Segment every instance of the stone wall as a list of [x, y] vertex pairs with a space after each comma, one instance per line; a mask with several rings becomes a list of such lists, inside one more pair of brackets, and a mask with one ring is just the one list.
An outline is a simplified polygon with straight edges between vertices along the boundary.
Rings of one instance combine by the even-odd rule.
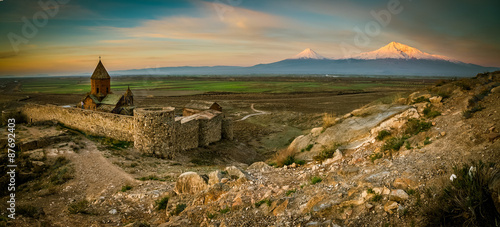
[[222, 114], [219, 112], [211, 110], [207, 110], [197, 115], [199, 123], [199, 146], [206, 146], [214, 142], [221, 140], [222, 126]]
[[50, 105], [43, 105], [29, 104], [22, 108], [21, 112], [27, 122], [56, 121], [68, 127], [73, 128], [92, 135], [102, 136], [125, 141], [133, 141], [136, 149], [143, 153], [166, 158], [172, 158], [176, 153], [201, 146], [205, 146], [211, 143], [219, 141], [224, 137], [226, 139], [232, 139], [233, 135], [231, 122], [220, 112], [213, 110], [207, 110], [191, 116], [175, 118], [175, 108], [171, 107], [151, 108], [141, 108], [135, 109], [133, 116], [120, 115], [77, 108], [66, 108]]
[[195, 118], [191, 118], [183, 119], [182, 118], [176, 121], [177, 130], [176, 131], [176, 138], [177, 150], [182, 151], [187, 150], [198, 147], [199, 141], [198, 130], [199, 132], [199, 123]]
[[161, 157], [170, 158], [172, 157], [175, 150], [175, 122], [174, 120], [175, 116], [174, 107], [164, 107], [162, 108], [140, 108], [135, 110], [134, 115], [134, 147], [144, 153], [150, 154]]
[[133, 141], [134, 137], [133, 133], [134, 133], [133, 117], [131, 116], [120, 115], [109, 113], [86, 110], [75, 108], [67, 108], [51, 105], [43, 105], [29, 104], [24, 106], [21, 111], [24, 116], [27, 123], [46, 121], [56, 121], [68, 127], [73, 128], [92, 135], [102, 136], [124, 141]]

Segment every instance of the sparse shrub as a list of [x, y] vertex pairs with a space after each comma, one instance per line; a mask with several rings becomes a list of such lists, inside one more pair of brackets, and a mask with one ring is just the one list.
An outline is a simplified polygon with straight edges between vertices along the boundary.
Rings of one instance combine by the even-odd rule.
[[473, 86], [471, 82], [471, 80], [466, 79], [462, 79], [462, 80], [455, 82], [455, 85], [459, 87], [464, 90], [471, 90], [472, 86]]
[[466, 110], [462, 113], [464, 118], [468, 119], [472, 117], [474, 113], [475, 113], [484, 109], [485, 109], [485, 108], [479, 105], [480, 106], [475, 106], [472, 108], [468, 110]]
[[231, 208], [229, 207], [225, 207], [225, 208], [218, 211], [222, 214], [228, 213], [229, 212]]
[[287, 156], [283, 163], [283, 165], [290, 165], [294, 163], [295, 162], [295, 158], [294, 155], [290, 155], [288, 156]]
[[304, 165], [306, 163], [305, 160], [300, 160], [296, 159], [294, 163], [298, 164], [299, 165]]
[[413, 189], [409, 189], [406, 191], [408, 195], [412, 195], [415, 194], [415, 190]]
[[449, 181], [442, 192], [438, 194], [436, 199], [432, 201], [425, 211], [430, 225], [435, 226], [497, 226], [500, 222], [500, 216], [495, 207], [491, 192], [488, 188], [488, 184], [499, 171], [498, 167], [492, 164], [487, 165], [480, 161], [478, 163], [474, 162], [470, 164], [464, 164], [460, 167], [454, 167], [454, 173], [456, 177], [453, 181]]
[[383, 157], [383, 154], [379, 152], [375, 153], [372, 153], [369, 157], [371, 161], [371, 162], [375, 162], [374, 161]]
[[376, 202], [380, 201], [383, 197], [383, 196], [377, 193], [373, 193], [376, 194], [372, 197], [372, 201], [375, 202]]
[[391, 135], [392, 134], [388, 131], [386, 130], [383, 130], [379, 131], [379, 132], [376, 138], [376, 139], [380, 141], [384, 139], [386, 137]]
[[90, 203], [86, 200], [84, 199], [82, 200], [76, 201], [70, 204], [68, 208], [69, 213], [72, 214], [79, 214], [77, 213], [84, 214], [90, 214], [90, 212], [88, 208], [89, 204]]
[[74, 171], [72, 167], [68, 166], [58, 168], [54, 175], [50, 178], [50, 182], [56, 185], [60, 185], [65, 183], [70, 180], [73, 179], [73, 175]]
[[314, 184], [322, 182], [322, 179], [319, 177], [315, 176], [311, 178], [311, 184], [314, 185]]
[[371, 194], [375, 194], [374, 190], [372, 188], [368, 188], [367, 191], [367, 193]]
[[164, 179], [160, 179], [158, 176], [154, 175], [150, 175], [146, 177], [143, 177], [139, 178], [139, 180], [144, 181], [148, 180], [152, 180], [165, 181]]
[[42, 208], [40, 208], [30, 205], [19, 205], [16, 209], [17, 213], [25, 217], [36, 218], [38, 218], [37, 219], [45, 214]]
[[336, 144], [330, 147], [326, 148], [325, 148], [317, 155], [313, 157], [313, 160], [321, 162], [327, 159], [332, 158], [335, 152], [338, 148], [340, 145], [338, 144]]
[[158, 210], [165, 210], [168, 204], [169, 199], [168, 195], [167, 197], [163, 197], [162, 199], [155, 201], [157, 211]]
[[405, 148], [408, 150], [412, 149], [411, 145], [409, 141], [405, 141]]
[[121, 191], [124, 192], [125, 192], [132, 189], [132, 186], [128, 185], [124, 185], [126, 186], [122, 186]]
[[306, 151], [310, 151], [313, 147], [314, 145], [313, 144], [309, 144], [305, 149]]
[[277, 167], [281, 167], [285, 165], [289, 165], [295, 162], [295, 152], [291, 149], [286, 148], [279, 151], [275, 154], [275, 158], [277, 165]]
[[336, 119], [335, 114], [331, 113], [332, 114], [324, 113], [323, 116], [323, 129], [329, 128], [330, 127], [334, 125], [335, 125], [336, 121], [334, 120]]
[[426, 106], [428, 107], [424, 108], [423, 113], [425, 117], [431, 119], [429, 118], [434, 118], [441, 115], [441, 112], [433, 110], [432, 111], [432, 106]]
[[382, 151], [398, 151], [408, 138], [407, 136], [404, 136], [400, 137], [392, 137], [388, 139], [382, 147]]
[[216, 217], [216, 214], [208, 213], [207, 211], [207, 217], [208, 219], [212, 219]]
[[286, 196], [290, 196], [288, 195], [292, 194], [296, 192], [296, 189], [291, 189], [293, 190], [289, 190], [286, 192]]
[[188, 206], [185, 204], [177, 204], [174, 210], [169, 213], [172, 215], [178, 215]]
[[406, 124], [406, 127], [405, 134], [414, 135], [416, 135], [421, 132], [429, 130], [432, 126], [432, 123], [423, 121], [415, 118], [410, 118]]
[[260, 201], [255, 203], [255, 205], [257, 208], [261, 206], [263, 204], [268, 204], [266, 205], [271, 206], [271, 200], [267, 199], [264, 199]]
[[150, 226], [149, 224], [144, 222], [137, 221], [133, 223], [132, 227], [150, 227]]
[[447, 83], [449, 81], [447, 80], [441, 79], [437, 81], [435, 85], [435, 86], [439, 87]]
[[427, 145], [433, 143], [431, 142], [429, 137], [426, 137], [424, 141], [424, 145]]
[[430, 98], [426, 98], [423, 96], [421, 96], [419, 97], [415, 99], [414, 98], [413, 104], [418, 103], [426, 102], [430, 102], [429, 99]]

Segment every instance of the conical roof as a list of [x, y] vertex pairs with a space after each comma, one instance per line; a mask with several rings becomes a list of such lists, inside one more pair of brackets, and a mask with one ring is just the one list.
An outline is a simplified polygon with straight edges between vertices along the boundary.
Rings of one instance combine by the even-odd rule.
[[103, 80], [104, 79], [110, 79], [110, 77], [107, 71], [100, 60], [94, 71], [91, 77], [91, 79]]
[[133, 96], [132, 90], [131, 92], [129, 85], [128, 88], [126, 91], [125, 96]]

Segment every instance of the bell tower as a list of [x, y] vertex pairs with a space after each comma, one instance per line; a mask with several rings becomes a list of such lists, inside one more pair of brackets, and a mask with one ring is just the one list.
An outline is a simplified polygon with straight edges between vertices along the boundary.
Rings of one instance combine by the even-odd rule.
[[101, 57], [99, 57], [99, 62], [94, 71], [91, 77], [91, 93], [92, 95], [101, 96], [105, 96], [108, 94], [112, 93], [110, 87], [110, 77], [107, 71], [103, 65], [101, 61]]

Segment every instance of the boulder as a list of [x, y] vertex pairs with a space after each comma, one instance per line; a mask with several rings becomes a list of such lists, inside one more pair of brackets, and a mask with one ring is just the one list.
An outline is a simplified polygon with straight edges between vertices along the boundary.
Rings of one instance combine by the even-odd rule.
[[256, 162], [252, 164], [247, 168], [248, 171], [261, 172], [267, 172], [273, 170], [273, 167], [270, 166], [264, 162]]
[[222, 173], [218, 170], [214, 171], [210, 173], [209, 173], [208, 177], [209, 177], [208, 183], [211, 187], [213, 185], [221, 182], [221, 180], [223, 177]]
[[491, 88], [491, 93], [500, 93], [500, 86], [496, 87], [492, 89]]
[[195, 194], [208, 188], [208, 177], [203, 177], [195, 172], [186, 172], [182, 174], [181, 174], [178, 179], [175, 185], [174, 191], [179, 194]]
[[343, 156], [342, 152], [338, 149], [337, 148], [332, 158], [328, 159], [323, 162], [324, 165], [327, 165], [335, 162], [341, 160]]
[[392, 210], [393, 210], [399, 207], [398, 203], [393, 201], [388, 201], [384, 206], [384, 210], [387, 212], [392, 213], [391, 209]]
[[434, 97], [429, 98], [429, 100], [432, 104], [436, 105], [440, 105], [442, 100], [442, 97], [438, 96], [434, 96]]
[[236, 176], [238, 179], [241, 178], [246, 177], [244, 178], [250, 179], [249, 174], [242, 170], [237, 167], [233, 166], [229, 167], [226, 167], [224, 171], [226, 171], [228, 175], [232, 178], [232, 176]]
[[311, 129], [311, 135], [314, 137], [316, 137], [320, 135], [323, 130], [323, 127], [319, 127]]
[[389, 195], [389, 200], [394, 201], [400, 202], [401, 201], [407, 200], [409, 197], [407, 193], [403, 190], [401, 189], [397, 189], [392, 191], [391, 192]]
[[394, 182], [393, 183], [393, 187], [398, 188], [396, 189], [401, 189], [406, 190], [410, 187], [414, 187], [415, 186], [415, 182], [407, 178], [396, 178]]

